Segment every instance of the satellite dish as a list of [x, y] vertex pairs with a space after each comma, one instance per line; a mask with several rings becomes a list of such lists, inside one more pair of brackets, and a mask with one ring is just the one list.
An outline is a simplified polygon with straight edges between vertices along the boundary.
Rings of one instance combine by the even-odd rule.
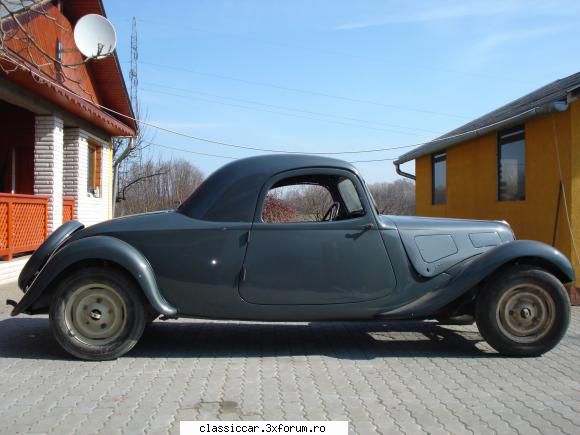
[[93, 14], [89, 14], [80, 18], [76, 24], [74, 30], [74, 40], [77, 47], [82, 54], [88, 58], [102, 59], [108, 56], [114, 52], [116, 45], [116, 32], [111, 22], [101, 15]]

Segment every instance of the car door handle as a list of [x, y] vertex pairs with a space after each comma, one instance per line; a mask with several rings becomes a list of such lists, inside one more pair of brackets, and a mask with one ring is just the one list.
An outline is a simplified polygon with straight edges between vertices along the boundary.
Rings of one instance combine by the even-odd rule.
[[372, 223], [368, 223], [368, 224], [363, 225], [362, 228], [363, 231], [366, 231], [371, 229], [375, 227], [374, 226]]

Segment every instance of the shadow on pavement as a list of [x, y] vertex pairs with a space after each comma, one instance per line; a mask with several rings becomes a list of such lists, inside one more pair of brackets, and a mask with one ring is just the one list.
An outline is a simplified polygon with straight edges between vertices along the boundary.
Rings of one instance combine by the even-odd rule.
[[[377, 358], [412, 357], [445, 358], [477, 358], [497, 356], [494, 352], [476, 347], [482, 340], [475, 328], [467, 326], [450, 329], [431, 322], [326, 322], [281, 324], [217, 322], [209, 321], [181, 321], [162, 322], [158, 321], [147, 327], [139, 343], [127, 356], [139, 358], [238, 358], [323, 355], [335, 358], [354, 360], [369, 360]], [[0, 357], [30, 359], [70, 359], [53, 338], [47, 318], [10, 318], [0, 322]]]

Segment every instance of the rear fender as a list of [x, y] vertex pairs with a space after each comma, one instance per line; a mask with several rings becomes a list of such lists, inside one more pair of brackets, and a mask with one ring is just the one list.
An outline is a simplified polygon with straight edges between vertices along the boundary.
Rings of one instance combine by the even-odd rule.
[[393, 318], [421, 318], [432, 317], [449, 304], [460, 299], [464, 295], [474, 289], [482, 282], [504, 266], [515, 263], [528, 264], [543, 268], [554, 275], [564, 284], [575, 282], [575, 273], [569, 260], [560, 252], [554, 248], [541, 242], [525, 240], [518, 240], [506, 243], [491, 249], [480, 255], [469, 259], [447, 271], [453, 277], [446, 286], [427, 293], [413, 302], [396, 310], [382, 314], [382, 316]]
[[62, 272], [78, 263], [88, 260], [104, 260], [119, 266], [128, 272], [135, 280], [154, 309], [161, 314], [168, 316], [174, 316], [178, 311], [167, 302], [159, 291], [153, 270], [147, 259], [135, 248], [122, 240], [107, 236], [93, 236], [70, 242], [53, 255], [39, 273], [29, 287], [23, 298], [13, 310], [10, 315], [14, 316], [31, 309], [33, 305], [52, 285]]

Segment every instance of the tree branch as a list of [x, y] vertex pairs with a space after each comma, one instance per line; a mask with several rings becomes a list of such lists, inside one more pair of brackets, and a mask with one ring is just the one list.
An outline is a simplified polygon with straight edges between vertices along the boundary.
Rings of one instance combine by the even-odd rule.
[[121, 195], [118, 196], [117, 201], [118, 202], [125, 199], [125, 193], [129, 188], [137, 183], [142, 181], [146, 179], [152, 178], [158, 176], [164, 175], [168, 173], [168, 171], [162, 171], [157, 173], [145, 175], [137, 178], [129, 183], [125, 186], [123, 188], [121, 192]]
[[[65, 64], [61, 61], [54, 57], [43, 48], [38, 43], [35, 38], [31, 36], [26, 28], [22, 24], [19, 20], [16, 13], [13, 12], [6, 4], [5, 0], [0, 0], [0, 6], [4, 8], [8, 13], [8, 15], [17, 26], [27, 37], [27, 39], [41, 54], [55, 63], [59, 64], [64, 67], [73, 68], [84, 64], [91, 60], [100, 56], [101, 54], [102, 47], [99, 47], [99, 51], [95, 56], [85, 59], [81, 62], [70, 64]], [[48, 15], [42, 12], [34, 11], [37, 13], [41, 14], [45, 17], [48, 17]]]

